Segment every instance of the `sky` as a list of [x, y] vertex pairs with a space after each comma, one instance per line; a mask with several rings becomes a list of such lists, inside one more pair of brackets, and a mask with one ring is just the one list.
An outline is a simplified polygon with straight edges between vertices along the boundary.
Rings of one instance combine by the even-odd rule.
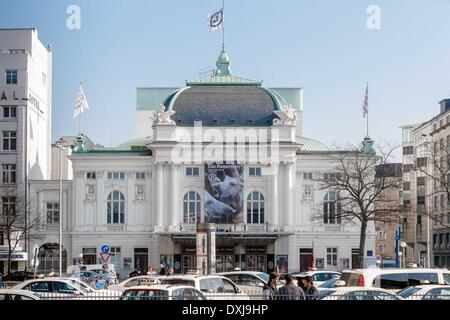
[[[304, 87], [304, 136], [316, 139], [330, 146], [357, 143], [365, 137], [365, 121], [361, 115], [366, 83], [369, 82], [369, 133], [373, 139], [394, 144], [401, 144], [401, 125], [424, 122], [439, 112], [439, 101], [450, 96], [450, 25], [447, 20], [450, 13], [450, 0], [226, 0], [225, 13], [226, 47], [231, 60], [233, 75], [263, 81], [263, 85], [269, 87]], [[136, 137], [135, 123], [136, 87], [183, 87], [186, 80], [196, 80], [200, 70], [215, 63], [221, 48], [221, 32], [208, 32], [207, 17], [209, 13], [221, 7], [221, 0], [77, 0], [0, 0], [0, 28], [36, 27], [42, 42], [53, 46], [53, 141], [64, 135], [75, 135], [78, 130], [78, 121], [72, 117], [80, 80], [91, 108], [82, 116], [82, 131], [97, 143], [110, 147]], [[70, 15], [66, 10], [72, 4], [80, 7], [81, 29], [67, 29], [66, 22]], [[366, 22], [373, 14], [366, 11], [373, 4], [380, 9], [380, 29], [369, 29]]]

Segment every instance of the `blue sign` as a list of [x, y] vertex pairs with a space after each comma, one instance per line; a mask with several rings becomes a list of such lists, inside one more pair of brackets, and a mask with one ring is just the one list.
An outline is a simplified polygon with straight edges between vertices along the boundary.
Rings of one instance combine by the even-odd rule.
[[368, 250], [367, 252], [367, 256], [371, 257], [372, 255], [373, 257], [373, 251], [372, 250]]
[[110, 253], [110, 247], [107, 245], [103, 245], [101, 248], [101, 252], [105, 254]]

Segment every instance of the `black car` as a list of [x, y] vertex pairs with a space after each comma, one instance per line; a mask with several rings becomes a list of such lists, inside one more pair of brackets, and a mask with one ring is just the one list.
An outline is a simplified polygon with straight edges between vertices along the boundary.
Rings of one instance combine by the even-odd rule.
[[35, 276], [33, 272], [25, 271], [19, 271], [15, 272], [12, 272], [7, 275], [3, 278], [3, 281], [20, 281], [20, 282], [31, 279], [34, 279]]

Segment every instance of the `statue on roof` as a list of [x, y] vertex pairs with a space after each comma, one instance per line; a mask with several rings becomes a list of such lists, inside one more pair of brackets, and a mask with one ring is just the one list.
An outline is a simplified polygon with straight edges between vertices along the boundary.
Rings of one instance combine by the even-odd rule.
[[296, 110], [291, 106], [281, 106], [281, 110], [277, 111], [274, 111], [278, 118], [273, 119], [273, 125], [297, 125], [297, 120], [298, 118]]
[[165, 106], [161, 104], [159, 108], [155, 111], [153, 113], [151, 117], [152, 126], [155, 125], [176, 125], [175, 121], [170, 118], [170, 117], [176, 113], [175, 111], [171, 110], [166, 111], [166, 107]]

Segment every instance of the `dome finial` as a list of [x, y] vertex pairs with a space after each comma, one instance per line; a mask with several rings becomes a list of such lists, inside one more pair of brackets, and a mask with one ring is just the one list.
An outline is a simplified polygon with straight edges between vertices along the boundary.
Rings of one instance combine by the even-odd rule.
[[217, 67], [214, 75], [217, 76], [231, 76], [232, 71], [231, 70], [230, 64], [230, 60], [225, 50], [225, 48], [223, 45], [222, 51], [216, 63], [216, 67]]

